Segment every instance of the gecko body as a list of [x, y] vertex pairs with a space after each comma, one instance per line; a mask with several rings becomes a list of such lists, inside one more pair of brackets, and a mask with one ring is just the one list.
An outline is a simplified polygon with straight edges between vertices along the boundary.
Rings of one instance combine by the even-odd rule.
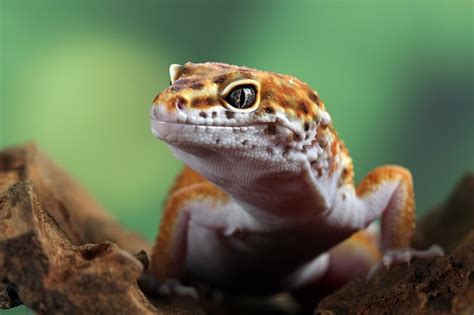
[[[408, 248], [414, 227], [414, 195], [410, 171], [398, 166], [382, 166], [369, 173], [358, 185], [354, 186], [352, 161], [344, 144], [338, 137], [326, 108], [316, 92], [303, 82], [291, 76], [219, 63], [187, 64], [170, 66], [171, 85], [155, 98], [151, 112], [151, 129], [154, 135], [167, 143], [175, 155], [187, 165], [177, 179], [168, 196], [158, 237], [152, 254], [152, 271], [160, 280], [190, 278], [204, 281], [218, 288], [238, 292], [267, 294], [285, 290], [296, 290], [319, 283], [336, 287], [366, 272], [378, 261], [386, 250]], [[367, 227], [379, 217], [381, 228], [380, 239]]]

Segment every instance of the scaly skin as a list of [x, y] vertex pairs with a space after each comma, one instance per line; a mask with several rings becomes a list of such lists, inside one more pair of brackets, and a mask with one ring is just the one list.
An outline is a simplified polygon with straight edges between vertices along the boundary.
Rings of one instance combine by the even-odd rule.
[[[271, 293], [282, 290], [297, 290], [324, 280], [325, 285], [339, 286], [366, 271], [379, 260], [386, 249], [408, 248], [414, 229], [414, 195], [410, 171], [398, 166], [385, 166], [377, 168], [366, 176], [358, 186], [354, 187], [352, 161], [344, 144], [337, 135], [323, 102], [308, 85], [291, 76], [217, 63], [187, 64], [183, 66], [174, 65], [170, 67], [171, 85], [156, 97], [152, 109], [152, 132], [159, 138], [167, 142], [176, 156], [188, 165], [178, 178], [168, 197], [159, 233], [152, 257], [152, 271], [160, 280], [189, 278], [198, 279], [222, 289], [251, 293]], [[235, 108], [225, 100], [234, 87], [250, 85], [256, 89], [255, 100], [249, 108]], [[380, 216], [382, 230], [380, 243], [368, 226]]]

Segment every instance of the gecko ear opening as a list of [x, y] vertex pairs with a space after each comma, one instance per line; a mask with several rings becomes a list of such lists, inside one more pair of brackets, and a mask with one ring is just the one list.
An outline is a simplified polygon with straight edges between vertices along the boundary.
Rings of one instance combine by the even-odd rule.
[[169, 68], [169, 72], [170, 78], [171, 83], [174, 83], [182, 74], [184, 67], [184, 66], [177, 64], [171, 64]]

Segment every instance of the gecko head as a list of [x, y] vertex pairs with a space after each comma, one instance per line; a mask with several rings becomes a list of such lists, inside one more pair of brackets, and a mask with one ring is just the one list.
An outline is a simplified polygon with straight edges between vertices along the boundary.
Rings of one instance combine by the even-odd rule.
[[151, 128], [154, 135], [168, 143], [178, 157], [195, 169], [201, 169], [201, 164], [218, 163], [222, 161], [224, 166], [231, 167], [239, 163], [246, 163], [253, 166], [287, 170], [294, 168], [295, 164], [315, 141], [318, 130], [326, 129], [331, 121], [318, 96], [308, 85], [293, 77], [249, 68], [218, 63], [205, 63], [199, 64], [187, 63], [183, 65], [171, 65], [169, 70], [170, 74], [170, 85], [155, 98], [151, 111]]

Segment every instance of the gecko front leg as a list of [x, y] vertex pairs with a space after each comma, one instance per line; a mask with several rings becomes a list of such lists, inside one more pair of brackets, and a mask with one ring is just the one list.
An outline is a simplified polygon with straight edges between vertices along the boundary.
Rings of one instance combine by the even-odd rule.
[[[392, 264], [404, 262], [406, 256], [399, 253], [410, 253], [414, 257], [426, 257], [426, 252], [410, 250], [410, 242], [415, 228], [414, 197], [412, 179], [409, 171], [399, 166], [382, 166], [372, 171], [364, 178], [355, 191], [351, 187], [348, 189], [342, 188], [341, 193], [345, 196], [336, 201], [334, 211], [329, 219], [332, 224], [336, 223], [342, 228], [361, 230], [330, 250], [328, 267], [324, 274], [311, 272], [307, 267], [300, 272], [306, 275], [305, 280], [311, 280], [294, 293], [298, 296], [317, 291], [320, 286], [330, 290], [339, 287], [358, 276], [366, 274], [370, 275], [385, 266], [388, 260]], [[380, 217], [380, 226], [381, 232], [380, 239], [375, 226], [366, 227]]]
[[366, 212], [366, 217], [369, 223], [381, 215], [381, 249], [384, 251], [392, 249], [400, 249], [409, 247], [414, 232], [415, 224], [415, 203], [413, 186], [411, 174], [408, 170], [402, 167], [389, 165], [376, 168], [367, 175], [361, 182], [356, 190], [357, 195], [363, 205]]
[[160, 293], [167, 295], [181, 295], [197, 297], [197, 293], [193, 288], [183, 286], [179, 281], [184, 275], [186, 260], [189, 254], [188, 244], [190, 236], [190, 226], [195, 225], [215, 233], [221, 233], [228, 236], [238, 232], [242, 225], [245, 213], [236, 210], [235, 206], [227, 194], [189, 168], [185, 168], [177, 180], [167, 200], [159, 232], [152, 255], [151, 271], [160, 282]]
[[383, 266], [389, 269], [391, 265], [403, 263], [409, 263], [412, 258], [433, 258], [444, 254], [440, 246], [434, 245], [427, 250], [418, 251], [410, 248], [411, 239], [413, 235], [415, 227], [415, 210], [414, 194], [411, 173], [407, 170], [398, 166], [384, 166], [375, 169], [366, 176], [357, 188], [357, 194], [363, 203], [367, 205], [368, 217], [370, 219], [377, 215], [379, 211], [382, 211], [381, 222], [381, 236], [380, 245], [384, 256], [379, 264], [373, 266], [369, 273], [369, 276], [373, 274]]
[[403, 167], [389, 165], [376, 168], [363, 179], [355, 190], [351, 184], [340, 186], [326, 220], [333, 228], [343, 231], [355, 232], [366, 228], [377, 219], [381, 218], [381, 249], [385, 251], [391, 249], [408, 248], [415, 228], [414, 195], [411, 173]]
[[151, 272], [156, 277], [159, 282], [159, 293], [163, 295], [171, 295], [190, 296], [197, 299], [197, 292], [191, 287], [183, 286], [179, 281], [183, 272], [187, 248], [187, 235], [189, 228], [189, 214], [182, 209], [182, 204], [186, 199], [190, 197], [191, 190], [183, 190], [171, 195], [165, 208], [159, 233], [153, 250], [151, 264]]

